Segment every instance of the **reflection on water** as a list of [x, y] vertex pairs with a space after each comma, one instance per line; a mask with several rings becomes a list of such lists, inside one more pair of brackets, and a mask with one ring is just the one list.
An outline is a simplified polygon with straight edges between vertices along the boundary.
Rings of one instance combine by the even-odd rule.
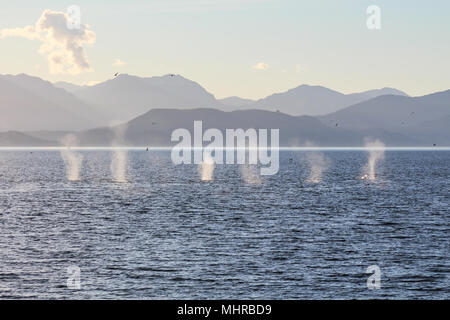
[[199, 166], [199, 171], [201, 176], [201, 180], [204, 181], [209, 181], [213, 180], [214, 170], [215, 166], [215, 162], [213, 158], [209, 152], [204, 152], [203, 155], [203, 160], [201, 164]]
[[125, 150], [119, 149], [115, 149], [112, 153], [110, 168], [113, 179], [116, 182], [127, 182], [127, 175], [126, 177], [127, 166], [128, 152]]

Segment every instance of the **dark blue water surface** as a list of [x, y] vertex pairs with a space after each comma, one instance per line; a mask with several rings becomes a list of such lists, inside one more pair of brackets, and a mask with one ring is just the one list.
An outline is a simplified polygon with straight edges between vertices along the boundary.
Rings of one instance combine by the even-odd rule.
[[[110, 171], [111, 151], [81, 151], [84, 158], [80, 181], [68, 182], [64, 162], [59, 151], [5, 151], [0, 151], [0, 298], [54, 298], [221, 299], [321, 299], [412, 298], [450, 299], [449, 233], [450, 229], [450, 151], [387, 151], [384, 160], [377, 166], [376, 181], [358, 179], [369, 155], [364, 151], [322, 151], [327, 169], [319, 183], [308, 182], [310, 151], [282, 151], [279, 174], [245, 181], [238, 165], [216, 166], [213, 182], [202, 182], [196, 165], [173, 165], [168, 151], [132, 151], [128, 153], [127, 182], [113, 182]], [[381, 290], [368, 290], [366, 268], [377, 264], [381, 270]], [[80, 267], [81, 290], [67, 288], [67, 266]]]

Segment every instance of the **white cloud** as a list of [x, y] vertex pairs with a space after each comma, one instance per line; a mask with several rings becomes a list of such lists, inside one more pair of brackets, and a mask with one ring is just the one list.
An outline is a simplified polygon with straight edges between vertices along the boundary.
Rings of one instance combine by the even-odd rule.
[[254, 69], [259, 70], [265, 71], [265, 70], [269, 69], [269, 65], [265, 63], [261, 62], [260, 62], [253, 66]]
[[34, 26], [27, 26], [23, 28], [0, 29], [0, 38], [11, 37], [21, 37], [32, 40], [40, 40], [42, 43], [38, 52], [43, 55], [47, 55], [49, 67], [51, 73], [59, 73], [78, 74], [82, 72], [91, 71], [91, 67], [86, 55], [84, 45], [96, 43], [96, 33], [89, 29], [89, 25], [80, 24], [79, 28], [68, 29], [67, 24], [69, 17], [65, 12], [52, 11], [46, 8]]
[[114, 61], [113, 66], [119, 67], [122, 66], [124, 66], [126, 63], [122, 61], [118, 58]]

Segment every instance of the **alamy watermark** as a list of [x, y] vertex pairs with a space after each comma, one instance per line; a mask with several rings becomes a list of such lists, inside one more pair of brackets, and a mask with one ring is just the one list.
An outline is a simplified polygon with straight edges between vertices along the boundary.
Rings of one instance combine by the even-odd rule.
[[381, 9], [379, 6], [375, 5], [371, 5], [366, 9], [366, 13], [369, 15], [366, 21], [367, 28], [370, 30], [380, 30], [381, 28]]
[[381, 270], [379, 266], [377, 265], [372, 265], [368, 267], [367, 266], [366, 273], [371, 273], [373, 274], [369, 276], [367, 280], [367, 288], [370, 290], [377, 289], [381, 289]]
[[[203, 125], [202, 121], [194, 121], [194, 128], [193, 137], [188, 129], [180, 128], [173, 131], [171, 137], [171, 142], [179, 142], [172, 148], [171, 157], [174, 164], [202, 164], [204, 160], [212, 161], [216, 164], [240, 164], [261, 165], [260, 172], [261, 175], [273, 175], [279, 172], [279, 129], [255, 129], [251, 128], [246, 130], [242, 129], [225, 129], [225, 141], [221, 130], [213, 128], [208, 129], [203, 133]], [[268, 141], [268, 135], [270, 132], [270, 147]], [[203, 142], [210, 143], [204, 147]]]
[[75, 265], [74, 265], [67, 267], [67, 288], [72, 289], [78, 290], [81, 289], [81, 271], [79, 267]]
[[72, 30], [77, 30], [81, 28], [81, 10], [79, 6], [75, 5], [71, 5], [66, 10], [68, 18], [66, 22], [66, 25], [67, 29]]

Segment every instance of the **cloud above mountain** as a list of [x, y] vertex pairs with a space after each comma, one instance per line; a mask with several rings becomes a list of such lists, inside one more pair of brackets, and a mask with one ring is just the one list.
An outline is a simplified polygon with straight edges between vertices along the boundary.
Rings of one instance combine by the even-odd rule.
[[96, 34], [85, 24], [78, 24], [73, 28], [69, 28], [71, 20], [67, 13], [46, 9], [34, 25], [21, 28], [0, 29], [0, 38], [13, 37], [19, 37], [34, 40], [38, 40], [42, 42], [41, 46], [38, 52], [47, 57], [49, 66], [50, 72], [55, 74], [59, 73], [66, 74], [77, 74], [84, 72], [91, 71], [91, 66], [88, 60], [85, 50], [85, 45], [95, 43], [96, 39]]
[[264, 71], [268, 69], [269, 69], [269, 65], [265, 63], [261, 62], [260, 62], [253, 66], [254, 69]]
[[127, 64], [118, 58], [114, 60], [113, 66], [114, 66], [118, 67], [126, 65]]

